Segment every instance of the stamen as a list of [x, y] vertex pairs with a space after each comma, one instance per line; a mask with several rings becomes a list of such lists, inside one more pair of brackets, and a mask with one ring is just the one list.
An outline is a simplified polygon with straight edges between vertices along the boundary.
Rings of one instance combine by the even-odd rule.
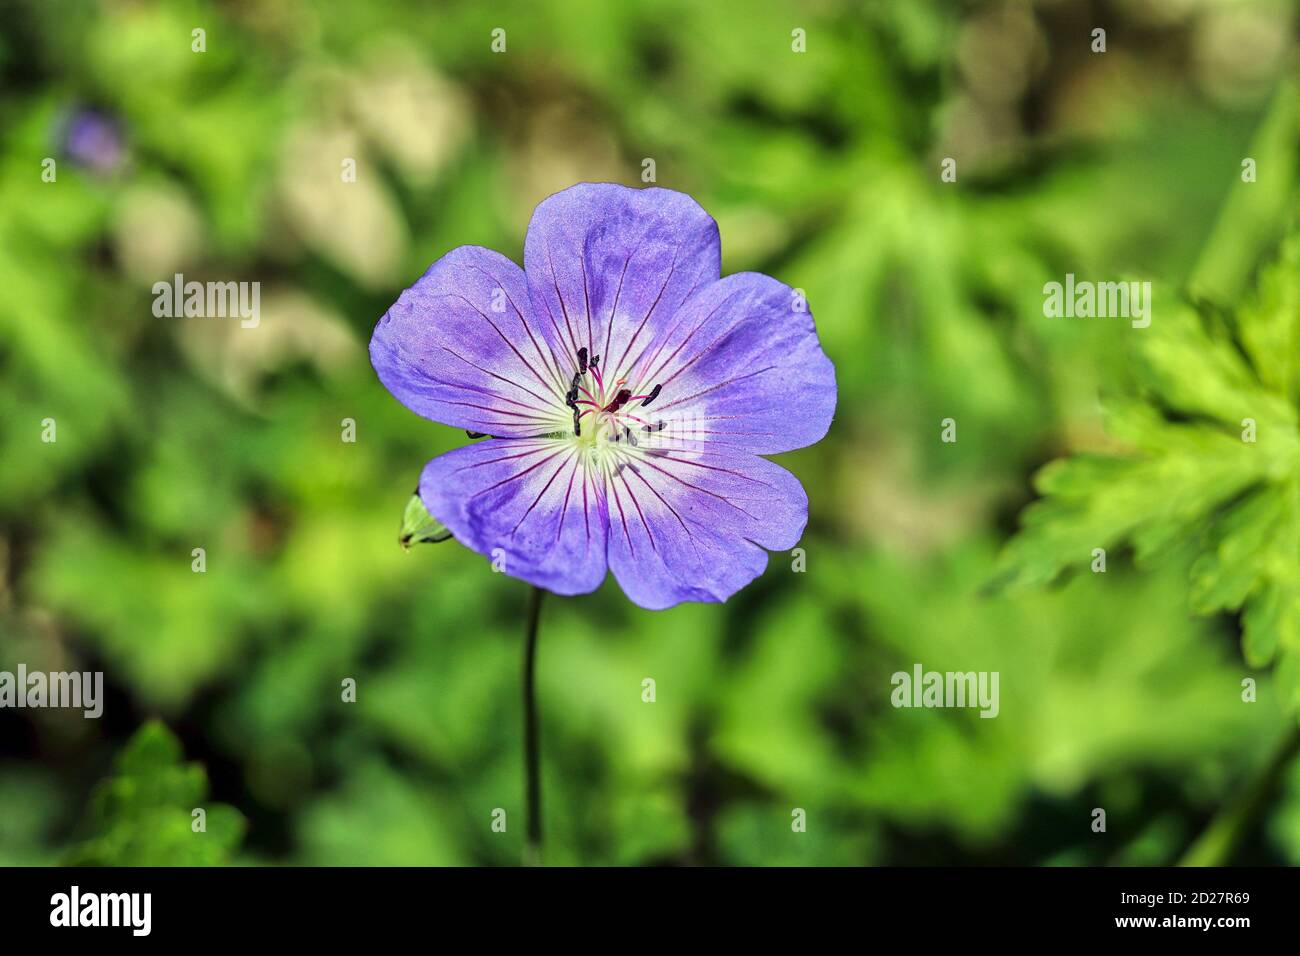
[[625, 388], [619, 390], [613, 401], [608, 404], [605, 410], [612, 413], [618, 411], [631, 398], [632, 394], [631, 390]]
[[569, 389], [565, 397], [565, 404], [573, 410], [573, 421], [575, 438], [581, 436], [580, 416], [577, 404], [577, 398], [581, 387], [580, 382], [587, 366], [587, 352], [585, 348], [580, 348], [577, 353], [580, 367], [573, 375]]
[[[626, 442], [634, 446], [638, 443], [629, 422], [637, 424], [642, 432], [660, 431], [666, 426], [663, 421], [653, 424], [622, 409], [631, 402], [639, 401], [644, 408], [659, 396], [663, 386], [657, 383], [648, 393], [634, 395], [632, 390], [625, 387], [628, 379], [620, 378], [613, 382], [615, 390], [612, 399], [606, 402], [608, 395], [599, 365], [601, 356], [591, 355], [588, 346], [576, 349], [576, 368], [564, 398], [565, 405], [572, 410], [574, 435], [581, 438], [581, 418], [591, 414], [599, 432], [605, 422], [609, 425], [611, 442]], [[582, 382], [588, 370], [592, 373], [594, 381], [593, 390], [588, 390]], [[470, 433], [472, 437], [482, 437], [475, 433]]]
[[625, 417], [643, 425], [650, 425], [645, 420], [639, 417], [626, 412], [624, 412], [623, 415]]

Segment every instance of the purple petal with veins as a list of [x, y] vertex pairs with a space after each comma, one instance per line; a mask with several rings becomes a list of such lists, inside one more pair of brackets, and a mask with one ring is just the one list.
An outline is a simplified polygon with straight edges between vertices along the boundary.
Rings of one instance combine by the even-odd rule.
[[546, 199], [535, 211], [525, 243], [525, 270], [492, 250], [461, 246], [437, 261], [380, 319], [370, 345], [371, 360], [383, 384], [408, 408], [433, 420], [495, 437], [436, 458], [425, 467], [419, 490], [425, 505], [463, 544], [494, 559], [508, 573], [564, 595], [592, 592], [611, 571], [632, 602], [657, 610], [685, 601], [723, 601], [764, 571], [768, 551], [793, 548], [807, 521], [807, 499], [796, 477], [758, 455], [789, 451], [818, 441], [828, 430], [836, 403], [835, 376], [801, 295], [766, 275], [747, 273], [721, 278], [717, 225], [691, 197], [661, 188], [638, 190], [611, 184], [580, 184]]
[[606, 574], [607, 513], [604, 484], [594, 470], [582, 466], [582, 452], [571, 443], [548, 438], [497, 438], [456, 449], [427, 463], [418, 485], [424, 505], [464, 544], [500, 562], [504, 571], [561, 594], [586, 593], [598, 587]]

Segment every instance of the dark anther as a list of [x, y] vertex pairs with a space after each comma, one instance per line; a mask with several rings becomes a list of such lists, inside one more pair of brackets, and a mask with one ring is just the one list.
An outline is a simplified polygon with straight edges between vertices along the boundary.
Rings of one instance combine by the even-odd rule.
[[637, 447], [638, 443], [630, 428], [624, 427], [624, 434], [629, 444]]
[[625, 388], [618, 391], [614, 399], [605, 409], [610, 412], [616, 412], [630, 399], [632, 394], [630, 390]]
[[578, 391], [575, 385], [566, 396], [566, 405], [571, 408], [573, 412], [574, 432], [575, 436], [580, 436], [580, 411], [576, 402]]
[[594, 355], [590, 358], [588, 365], [593, 368], [596, 367], [599, 362], [600, 356]]
[[647, 432], [656, 431], [654, 432], [662, 431], [666, 425], [666, 421], [660, 421], [653, 425], [646, 425], [642, 426], [642, 431]]
[[587, 371], [588, 365], [588, 351], [584, 346], [578, 349], [577, 355], [579, 362], [579, 375], [583, 374]]
[[582, 372], [576, 372], [573, 377], [570, 388], [565, 397], [565, 404], [573, 410], [574, 426], [574, 432], [575, 436], [580, 436], [580, 411], [577, 405], [577, 399], [579, 392], [579, 383], [582, 376]]
[[661, 384], [656, 384], [651, 391], [641, 403], [642, 407], [647, 406], [658, 396], [661, 390]]

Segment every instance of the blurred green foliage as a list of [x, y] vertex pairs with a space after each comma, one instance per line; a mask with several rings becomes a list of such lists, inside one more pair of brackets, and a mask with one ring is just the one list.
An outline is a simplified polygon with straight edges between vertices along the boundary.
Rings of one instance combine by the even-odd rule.
[[164, 865], [209, 866], [226, 864], [242, 836], [245, 822], [236, 809], [224, 804], [205, 805], [208, 789], [206, 773], [199, 764], [183, 764], [180, 743], [160, 722], [147, 722], [128, 742], [116, 760], [113, 776], [98, 786], [92, 800], [90, 827], [94, 833], [70, 851], [65, 863], [75, 866], [152, 866]]
[[[659, 185], [691, 192], [720, 221], [725, 272], [759, 269], [805, 291], [842, 389], [836, 423], [824, 443], [781, 459], [809, 489], [806, 573], [775, 554], [765, 575], [726, 605], [639, 611], [610, 583], [594, 596], [546, 602], [538, 661], [549, 863], [595, 864], [1165, 863], [1177, 858], [1285, 733], [1295, 678], [1266, 671], [1270, 646], [1295, 647], [1294, 450], [1295, 246], [1279, 244], [1296, 208], [1295, 12], [1285, 3], [825, 2], [689, 3], [684, 0], [400, 3], [0, 0], [0, 670], [103, 669], [110, 694], [99, 722], [54, 711], [0, 711], [0, 863], [238, 863], [516, 864], [522, 847], [520, 663], [525, 588], [453, 542], [403, 551], [396, 538], [421, 465], [466, 438], [407, 413], [376, 382], [364, 351], [373, 324], [406, 285], [452, 246], [477, 242], [519, 259], [529, 213], [545, 195], [584, 179], [636, 183], [653, 157]], [[1161, 290], [1152, 327], [1044, 317], [1042, 286], [1069, 273], [1094, 280], [1151, 279]], [[154, 317], [150, 287], [175, 275], [262, 282], [262, 324]], [[1001, 713], [892, 709], [890, 675], [920, 662], [929, 670], [999, 670]], [[1292, 774], [1234, 860], [1300, 863], [1300, 778]], [[67, 121], [90, 109], [118, 124], [126, 156], [113, 170], [89, 170], [66, 151]], [[189, 831], [189, 809], [208, 798], [184, 744], [212, 781], [208, 842]], [[1025, 588], [991, 595], [984, 587], [1002, 559]], [[1243, 447], [1225, 428], [1250, 414], [1260, 443]], [[1013, 537], [1035, 473], [1044, 470], [1024, 536]], [[1092, 547], [1111, 549], [1105, 575], [1086, 571]], [[1091, 53], [1089, 31], [1106, 23], [1109, 51]], [[1240, 182], [1242, 157], [1258, 159], [1258, 182]], [[1092, 807], [1107, 808], [1108, 832], [1090, 831]], [[956, 444], [939, 441], [941, 419], [959, 423]], [[940, 181], [942, 158], [957, 158], [957, 182]], [[792, 29], [806, 29], [807, 53], [791, 52]], [[1258, 702], [1241, 701], [1245, 677], [1258, 680]], [[807, 833], [791, 832], [793, 809], [807, 810]], [[507, 30], [507, 52], [490, 52], [495, 27]], [[491, 831], [493, 809], [507, 810], [507, 833]], [[357, 182], [341, 181], [342, 159], [356, 159]], [[206, 53], [192, 53], [192, 29], [206, 29]]]

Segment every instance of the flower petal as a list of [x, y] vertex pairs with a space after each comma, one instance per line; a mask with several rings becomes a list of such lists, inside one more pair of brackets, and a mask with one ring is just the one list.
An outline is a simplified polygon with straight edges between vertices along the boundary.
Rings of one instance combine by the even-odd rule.
[[606, 381], [614, 381], [647, 342], [663, 327], [692, 292], [720, 278], [720, 239], [715, 221], [688, 195], [660, 188], [636, 189], [608, 183], [582, 183], [549, 197], [538, 206], [529, 225], [525, 246], [525, 266], [535, 312], [556, 341], [565, 342], [571, 355], [581, 347], [600, 357]]
[[501, 436], [532, 436], [561, 429], [572, 416], [562, 401], [569, 373], [560, 373], [562, 361], [531, 315], [531, 304], [523, 271], [505, 256], [480, 247], [462, 246], [444, 255], [383, 315], [374, 331], [370, 345], [371, 362], [384, 386], [408, 408], [425, 417], [451, 426]]
[[722, 602], [763, 572], [767, 562], [766, 550], [787, 550], [797, 544], [807, 521], [807, 497], [798, 480], [783, 468], [757, 456], [728, 450], [687, 451], [679, 449], [626, 453], [606, 479], [609, 516], [609, 565], [629, 599], [645, 608], [662, 609], [684, 601]]
[[628, 382], [637, 394], [660, 385], [661, 393], [648, 411], [679, 441], [744, 449], [757, 454], [776, 454], [810, 445], [825, 436], [834, 414], [837, 392], [834, 367], [821, 348], [811, 313], [800, 295], [774, 278], [756, 273], [738, 273], [710, 285], [682, 306], [671, 325], [639, 356]]
[[461, 447], [428, 462], [420, 478], [419, 493], [430, 513], [445, 524], [461, 543], [493, 559], [507, 573], [560, 594], [570, 595], [590, 592], [599, 586], [606, 574], [606, 539], [607, 523], [602, 484], [592, 480], [576, 446], [564, 440], [499, 438]]

